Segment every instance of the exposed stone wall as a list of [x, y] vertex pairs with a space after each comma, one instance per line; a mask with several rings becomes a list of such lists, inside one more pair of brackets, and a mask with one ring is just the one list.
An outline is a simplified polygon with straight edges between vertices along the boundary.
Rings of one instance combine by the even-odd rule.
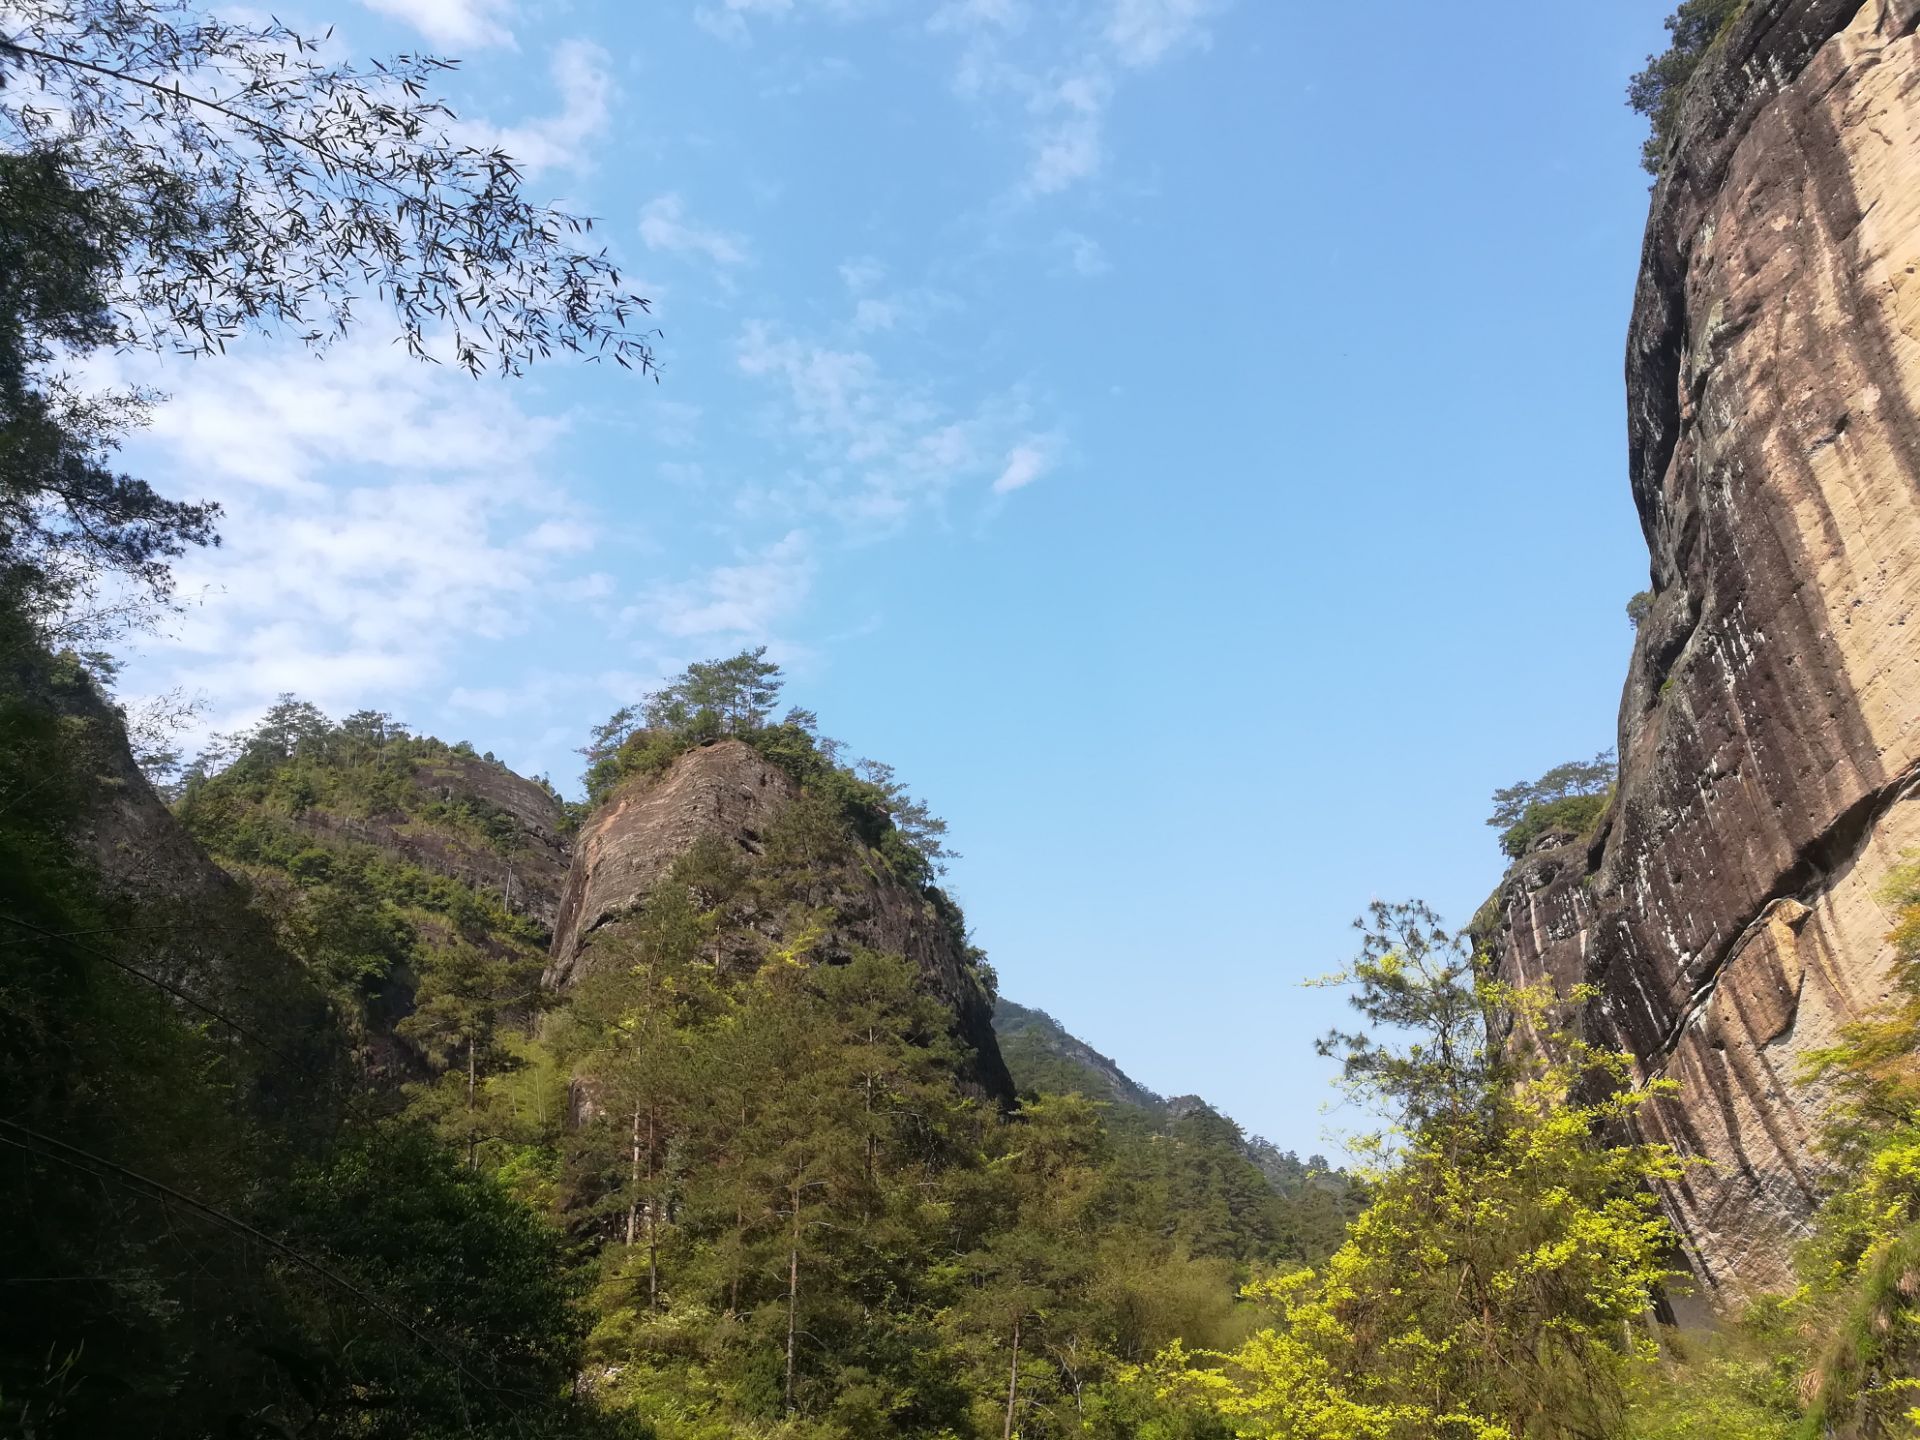
[[1879, 896], [1889, 870], [1920, 845], [1920, 809], [1904, 797], [1920, 768], [1920, 57], [1920, 0], [1755, 0], [1689, 94], [1670, 167], [1654, 196], [1627, 357], [1632, 481], [1651, 555], [1654, 604], [1640, 631], [1620, 713], [1621, 785], [1595, 842], [1549, 845], [1518, 864], [1502, 891], [1499, 955], [1505, 977], [1598, 984], [1587, 1027], [1682, 1086], [1648, 1123], [1709, 1163], [1670, 1197], [1708, 1292], [1722, 1299], [1783, 1283], [1791, 1240], [1809, 1212], [1823, 1164], [1813, 1144], [1824, 1095], [1796, 1081], [1802, 1058], [1886, 996], [1891, 918]]
[[[597, 942], [618, 933], [622, 919], [637, 910], [683, 854], [704, 836], [718, 836], [732, 844], [750, 866], [760, 854], [766, 832], [799, 791], [790, 777], [742, 741], [725, 740], [688, 751], [662, 774], [629, 782], [592, 816], [579, 833], [560, 906], [546, 985], [563, 992], [591, 972], [599, 958]], [[906, 956], [917, 968], [927, 989], [954, 1010], [956, 1032], [974, 1052], [971, 1080], [995, 1098], [1010, 1100], [1014, 1090], [993, 1034], [990, 1008], [959, 941], [930, 897], [889, 878], [877, 857], [855, 868], [848, 888], [823, 898], [838, 915], [835, 931], [822, 942], [821, 954], [830, 961], [859, 947]], [[763, 937], [769, 944], [781, 938], [770, 928]]]

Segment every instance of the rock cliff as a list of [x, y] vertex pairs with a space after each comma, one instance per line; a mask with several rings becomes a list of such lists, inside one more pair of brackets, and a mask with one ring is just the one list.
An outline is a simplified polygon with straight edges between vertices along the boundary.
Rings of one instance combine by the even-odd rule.
[[[681, 857], [705, 836], [720, 837], [750, 869], [762, 856], [767, 832], [800, 792], [792, 777], [741, 740], [726, 739], [690, 750], [657, 776], [638, 777], [620, 788], [581, 828], [560, 905], [545, 984], [563, 993], [595, 968], [605, 938], [618, 934], [622, 921], [640, 907]], [[1014, 1090], [994, 1036], [989, 998], [978, 980], [950, 908], [936, 892], [919, 890], [893, 877], [885, 865], [866, 853], [822, 899], [836, 918], [815, 952], [831, 963], [857, 947], [903, 955], [917, 967], [928, 990], [953, 1009], [956, 1033], [974, 1055], [970, 1079], [991, 1096], [1009, 1102]], [[782, 939], [777, 918], [762, 915], [754, 921], [757, 940], [770, 944]]]
[[[494, 892], [515, 913], [529, 916], [550, 932], [554, 926], [570, 858], [569, 840], [562, 832], [563, 806], [553, 792], [497, 763], [455, 751], [443, 751], [408, 763], [406, 793], [400, 801], [363, 816], [314, 808], [302, 813], [302, 823], [318, 832], [377, 846], [422, 869], [458, 880], [474, 889]], [[488, 817], [490, 829], [484, 837], [455, 825], [433, 822], [424, 812], [435, 801]]]
[[42, 777], [66, 797], [65, 842], [99, 882], [119, 942], [110, 950], [96, 947], [91, 936], [51, 934], [17, 919], [12, 944], [31, 936], [101, 957], [172, 1003], [185, 1022], [204, 1031], [233, 1058], [238, 1098], [281, 1123], [294, 1111], [310, 1119], [322, 1114], [345, 1074], [324, 999], [236, 883], [184, 828], [136, 764], [121, 716], [68, 661], [31, 654], [7, 669], [3, 679], [26, 711], [55, 720], [63, 734], [61, 755], [72, 771]]
[[1707, 1295], [1721, 1301], [1785, 1283], [1791, 1242], [1813, 1203], [1823, 1165], [1813, 1143], [1825, 1096], [1797, 1078], [1802, 1058], [1888, 994], [1890, 915], [1878, 895], [1890, 870], [1920, 845], [1920, 422], [1920, 0], [1755, 0], [1699, 72], [1652, 205], [1627, 352], [1632, 487], [1651, 554], [1653, 607], [1640, 628], [1619, 718], [1620, 782], [1594, 841], [1548, 837], [1511, 872], [1500, 893], [1495, 952], [1504, 978], [1598, 985], [1583, 1020], [1593, 1035], [1631, 1050], [1643, 1077], [1670, 1076], [1681, 1089], [1647, 1116], [1651, 1130], [1709, 1161], [1668, 1197]]

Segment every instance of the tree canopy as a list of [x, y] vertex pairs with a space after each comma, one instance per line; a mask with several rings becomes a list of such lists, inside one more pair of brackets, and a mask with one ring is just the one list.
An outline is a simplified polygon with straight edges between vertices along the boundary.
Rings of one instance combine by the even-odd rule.
[[1691, 79], [1710, 48], [1745, 8], [1748, 0], [1685, 0], [1664, 22], [1672, 43], [1662, 54], [1649, 56], [1645, 67], [1630, 79], [1627, 98], [1631, 108], [1648, 119], [1650, 132], [1642, 148], [1642, 167], [1654, 176], [1661, 174], [1677, 131], [1680, 107]]
[[363, 67], [322, 58], [324, 45], [276, 21], [203, 11], [186, 0], [24, 0], [8, 9], [0, 37], [0, 592], [58, 641], [96, 641], [149, 619], [170, 595], [170, 562], [192, 547], [216, 543], [217, 505], [170, 499], [114, 467], [113, 449], [155, 398], [143, 391], [87, 392], [62, 367], [101, 349], [155, 348], [213, 355], [246, 331], [277, 333], [320, 348], [366, 323], [388, 326], [417, 358], [511, 376], [558, 352], [653, 371], [646, 299], [628, 291], [607, 251], [589, 246], [590, 219], [529, 202], [511, 156], [460, 142], [454, 114], [432, 88], [451, 62], [415, 54]]
[[1492, 799], [1494, 808], [1486, 823], [1502, 830], [1500, 845], [1509, 858], [1518, 858], [1535, 837], [1551, 827], [1580, 831], [1601, 812], [1619, 769], [1611, 747], [1588, 761], [1570, 761], [1553, 767], [1533, 782], [1524, 781], [1495, 791]]

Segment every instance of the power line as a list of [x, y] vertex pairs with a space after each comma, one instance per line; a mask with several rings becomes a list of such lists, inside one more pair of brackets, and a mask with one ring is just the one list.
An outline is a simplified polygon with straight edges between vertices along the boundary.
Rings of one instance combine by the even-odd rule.
[[255, 1226], [164, 1183], [74, 1145], [45, 1135], [17, 1122], [0, 1117], [0, 1127], [24, 1136], [37, 1144], [66, 1154], [55, 1154], [1, 1135], [0, 1142], [95, 1178], [110, 1181], [146, 1199], [169, 1198], [204, 1219], [254, 1239], [370, 1307], [441, 1358], [477, 1387], [496, 1394], [507, 1393], [469, 1370], [459, 1357], [413, 1324], [405, 1315], [332, 1269]]

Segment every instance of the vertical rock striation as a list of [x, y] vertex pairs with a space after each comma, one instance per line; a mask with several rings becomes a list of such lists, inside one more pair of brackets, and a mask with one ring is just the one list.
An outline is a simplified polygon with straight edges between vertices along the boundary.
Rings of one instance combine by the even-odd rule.
[[1798, 1080], [1802, 1058], [1888, 994], [1890, 913], [1880, 897], [1889, 873], [1920, 844], [1920, 242], [1920, 0], [1754, 0], [1697, 76], [1649, 220], [1627, 355], [1631, 481], [1651, 556], [1654, 605], [1640, 629], [1619, 719], [1621, 782], [1594, 842], [1548, 841], [1516, 865], [1500, 892], [1494, 951], [1504, 979], [1598, 986], [1582, 1020], [1595, 1037], [1630, 1049], [1643, 1077], [1670, 1076], [1681, 1089], [1646, 1113], [1651, 1131], [1708, 1160], [1668, 1197], [1708, 1295], [1725, 1300], [1785, 1283], [1791, 1241], [1814, 1203], [1823, 1165], [1814, 1143], [1825, 1095]]

